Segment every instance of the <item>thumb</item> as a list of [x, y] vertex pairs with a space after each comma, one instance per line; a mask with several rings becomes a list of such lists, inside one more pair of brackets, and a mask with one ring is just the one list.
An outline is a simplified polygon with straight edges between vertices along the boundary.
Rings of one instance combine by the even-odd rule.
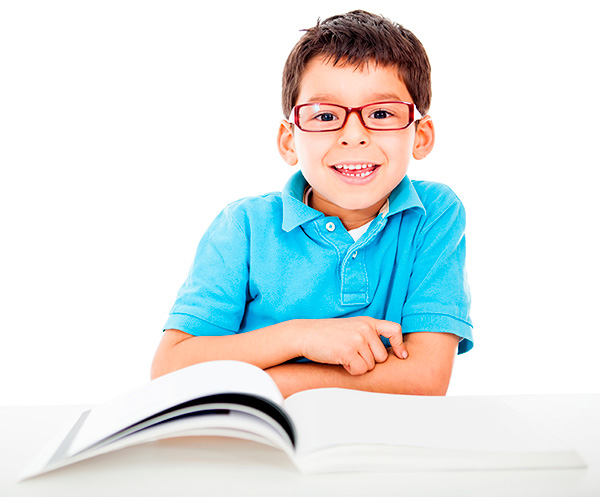
[[401, 325], [397, 323], [389, 321], [380, 321], [378, 324], [377, 331], [380, 335], [389, 339], [392, 349], [397, 357], [403, 359], [408, 358], [408, 352], [403, 341]]

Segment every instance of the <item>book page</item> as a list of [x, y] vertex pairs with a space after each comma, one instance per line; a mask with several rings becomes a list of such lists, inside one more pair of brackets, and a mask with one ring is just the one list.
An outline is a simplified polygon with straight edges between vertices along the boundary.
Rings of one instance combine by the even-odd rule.
[[500, 400], [482, 397], [429, 397], [385, 394], [328, 388], [301, 392], [286, 399], [284, 405], [296, 426], [298, 435], [297, 454], [302, 456], [322, 449], [345, 445], [380, 445], [487, 452], [530, 452], [563, 451], [567, 448]]
[[[53, 451], [39, 454], [25, 469], [20, 476], [20, 480], [25, 479], [83, 460], [102, 454], [134, 445], [168, 437], [205, 436], [233, 437], [257, 442], [275, 447], [284, 451], [289, 457], [293, 457], [293, 450], [290, 445], [285, 443], [281, 433], [269, 422], [254, 415], [250, 416], [243, 412], [232, 412], [218, 416], [175, 419], [168, 424], [161, 423], [122, 437], [110, 443], [99, 445], [68, 458], [53, 457]], [[48, 446], [54, 449], [66, 437], [62, 433], [57, 442]]]
[[283, 398], [275, 383], [268, 374], [253, 365], [236, 361], [213, 361], [188, 367], [158, 378], [134, 390], [124, 394], [111, 401], [93, 408], [75, 436], [68, 451], [68, 455], [72, 455], [117, 432], [168, 408], [201, 397], [224, 393], [240, 393], [262, 397], [280, 406]]

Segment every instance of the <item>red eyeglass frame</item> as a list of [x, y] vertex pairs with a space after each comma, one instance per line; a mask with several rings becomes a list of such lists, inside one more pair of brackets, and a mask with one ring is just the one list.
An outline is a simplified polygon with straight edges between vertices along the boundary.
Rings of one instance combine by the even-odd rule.
[[[337, 104], [321, 102], [316, 102], [300, 104], [293, 107], [293, 117], [294, 123], [301, 131], [308, 132], [327, 132], [340, 130], [345, 126], [350, 115], [353, 111], [357, 113], [362, 124], [366, 129], [374, 131], [396, 131], [405, 129], [423, 117], [416, 108], [415, 104], [411, 102], [397, 101], [382, 101], [370, 103], [359, 107], [348, 107]], [[367, 125], [364, 120], [362, 113], [362, 109], [375, 105], [390, 104], [390, 103], [407, 105], [409, 108], [409, 122], [406, 126], [398, 128], [374, 128]], [[344, 121], [339, 127], [325, 130], [309, 130], [305, 129], [300, 126], [300, 114], [299, 112], [301, 108], [316, 105], [326, 105], [344, 109], [346, 112]]]

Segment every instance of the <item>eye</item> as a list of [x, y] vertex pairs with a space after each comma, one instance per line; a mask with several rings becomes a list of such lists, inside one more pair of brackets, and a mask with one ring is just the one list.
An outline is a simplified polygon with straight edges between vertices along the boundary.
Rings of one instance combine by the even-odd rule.
[[312, 118], [314, 119], [323, 122], [331, 122], [337, 120], [338, 118], [336, 115], [331, 112], [324, 112], [317, 114]]
[[369, 119], [384, 119], [388, 118], [393, 117], [393, 115], [389, 110], [383, 109], [379, 109], [374, 111], [369, 115]]

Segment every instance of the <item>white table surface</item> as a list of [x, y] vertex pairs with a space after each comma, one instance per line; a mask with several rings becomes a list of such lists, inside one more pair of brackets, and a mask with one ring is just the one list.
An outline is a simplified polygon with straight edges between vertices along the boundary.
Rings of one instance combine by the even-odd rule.
[[101, 496], [222, 496], [299, 496], [308, 497], [320, 495], [374, 497], [392, 495], [431, 496], [521, 496], [600, 497], [600, 394], [499, 397], [540, 426], [548, 430], [579, 452], [587, 465], [586, 469], [564, 470], [449, 472], [344, 473], [321, 475], [301, 475], [282, 452], [257, 443], [232, 439], [203, 437], [165, 440], [126, 449], [101, 456], [19, 483], [16, 476], [71, 415], [83, 410], [84, 406], [44, 407], [0, 407], [0, 496], [88, 497]]

